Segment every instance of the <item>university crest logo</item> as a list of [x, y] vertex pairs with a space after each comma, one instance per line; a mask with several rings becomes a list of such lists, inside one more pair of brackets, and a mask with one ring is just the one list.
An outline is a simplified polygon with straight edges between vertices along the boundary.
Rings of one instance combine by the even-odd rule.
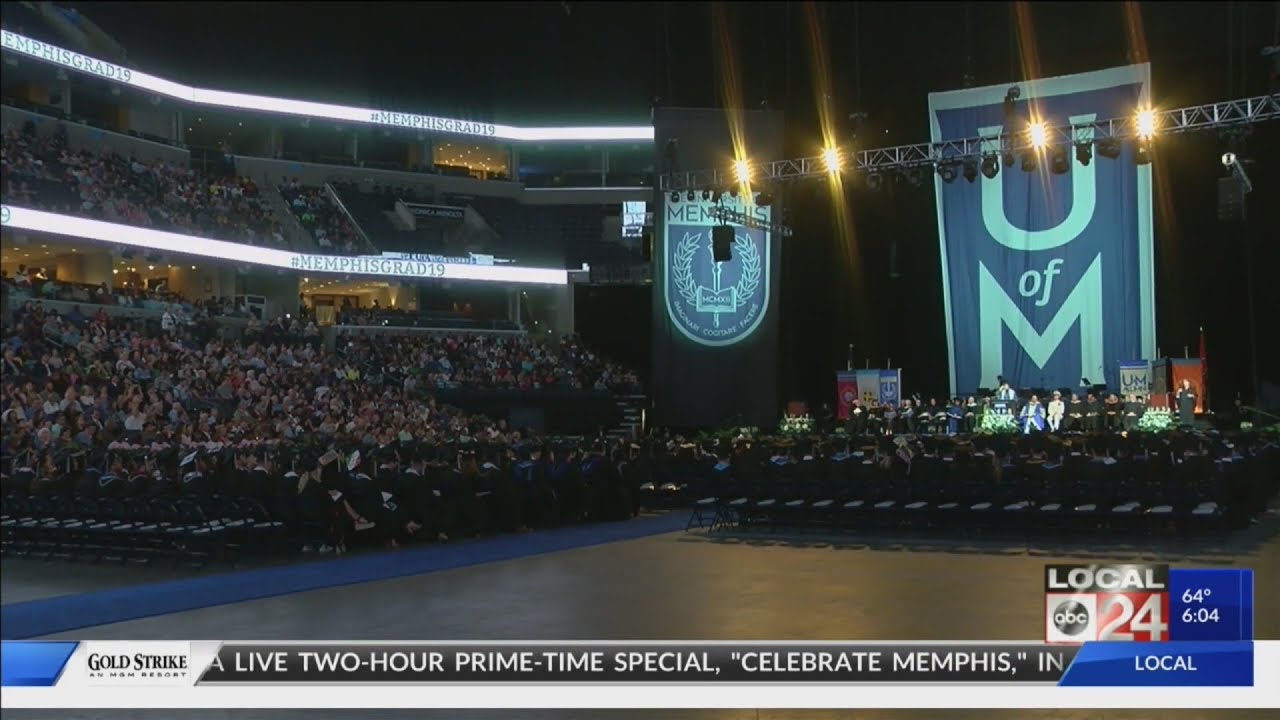
[[[668, 200], [665, 252], [664, 302], [671, 321], [689, 340], [705, 346], [722, 347], [735, 344], [751, 336], [760, 325], [768, 310], [770, 257], [769, 234], [763, 230], [734, 226], [734, 238], [730, 246], [731, 260], [716, 263], [713, 253], [712, 228], [721, 223], [709, 214], [715, 208], [712, 203], [688, 202], [672, 203]], [[748, 210], [767, 221], [769, 208], [753, 208]]]

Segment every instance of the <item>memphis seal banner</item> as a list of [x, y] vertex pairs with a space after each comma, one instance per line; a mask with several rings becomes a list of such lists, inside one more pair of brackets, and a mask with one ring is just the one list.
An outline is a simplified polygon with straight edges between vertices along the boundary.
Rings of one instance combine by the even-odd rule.
[[[716, 263], [713, 253], [713, 228], [723, 223], [711, 215], [717, 204], [708, 200], [675, 201], [667, 197], [665, 211], [664, 259], [667, 270], [663, 284], [664, 302], [671, 323], [691, 342], [713, 348], [734, 345], [750, 337], [760, 326], [767, 313], [770, 299], [770, 235], [767, 231], [732, 225], [731, 260]], [[723, 207], [752, 216], [767, 224], [771, 208], [745, 204], [725, 193], [720, 202]]]
[[[1015, 387], [1075, 387], [1084, 378], [1118, 387], [1120, 361], [1155, 356], [1155, 331], [1151, 167], [1136, 165], [1132, 145], [1125, 142], [1118, 158], [1104, 158], [1094, 149], [1088, 165], [1078, 161], [1074, 147], [1068, 147], [1069, 173], [1052, 174], [1047, 152], [1040, 153], [1036, 171], [1023, 172], [1020, 157], [1011, 167], [1002, 163], [994, 179], [979, 173], [975, 183], [935, 179], [952, 391], [968, 393], [978, 387], [994, 387], [1001, 374]], [[978, 137], [991, 139], [994, 152], [1003, 133], [1026, 133], [1031, 112], [1049, 127], [1074, 126], [1075, 142], [1090, 143], [1094, 134], [1090, 124], [1116, 118], [1129, 119], [1149, 101], [1150, 66], [1143, 64], [1070, 76], [1021, 82], [1012, 127], [1006, 127], [1004, 100], [1010, 84], [929, 95], [932, 141]]]

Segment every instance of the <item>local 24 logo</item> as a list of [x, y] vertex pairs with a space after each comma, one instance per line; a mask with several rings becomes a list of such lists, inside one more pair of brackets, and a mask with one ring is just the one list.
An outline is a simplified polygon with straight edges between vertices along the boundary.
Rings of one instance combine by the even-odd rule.
[[1169, 570], [1167, 565], [1149, 564], [1075, 565], [1047, 565], [1045, 571], [1045, 638], [1048, 643], [1076, 644], [1092, 641], [1120, 641], [1159, 642], [1168, 640], [1169, 596]]

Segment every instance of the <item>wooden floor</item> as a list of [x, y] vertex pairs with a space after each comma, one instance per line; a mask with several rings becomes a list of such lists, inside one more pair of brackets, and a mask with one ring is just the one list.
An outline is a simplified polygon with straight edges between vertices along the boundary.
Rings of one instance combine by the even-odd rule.
[[[1252, 567], [1258, 572], [1256, 628], [1258, 638], [1280, 637], [1280, 540], [1261, 532], [1229, 544], [1155, 548], [1120, 546], [1084, 551], [1073, 543], [1052, 548], [1003, 543], [965, 545], [886, 540], [830, 543], [822, 540], [720, 539], [677, 533], [403, 578], [276, 597], [85, 629], [69, 635], [67, 639], [283, 639], [663, 639], [1020, 640], [1042, 638], [1042, 575], [1044, 563], [1080, 559], [1157, 561], [1182, 566]], [[7, 718], [162, 718], [223, 720], [329, 718], [644, 718], [743, 720], [852, 718], [870, 720], [1262, 720], [1261, 713], [1180, 712], [1054, 711], [886, 711], [850, 712], [731, 711], [627, 712], [320, 712], [310, 711], [4, 712]], [[52, 573], [77, 573], [75, 565], [4, 561], [5, 603], [57, 592]], [[118, 572], [109, 576], [116, 585], [131, 578]], [[148, 570], [126, 571], [154, 580]], [[78, 587], [93, 583], [81, 576]]]

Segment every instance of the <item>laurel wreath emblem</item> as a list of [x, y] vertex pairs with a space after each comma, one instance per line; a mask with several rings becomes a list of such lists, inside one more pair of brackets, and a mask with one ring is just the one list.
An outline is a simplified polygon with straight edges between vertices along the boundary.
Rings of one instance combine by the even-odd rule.
[[[733, 248], [735, 256], [741, 261], [741, 274], [736, 287], [737, 307], [741, 308], [747, 304], [759, 286], [761, 279], [761, 258], [757, 246], [745, 235], [736, 235]], [[696, 305], [697, 290], [692, 271], [693, 260], [699, 249], [700, 233], [687, 233], [674, 250], [672, 257], [672, 275], [673, 283], [678, 291], [690, 305]]]

